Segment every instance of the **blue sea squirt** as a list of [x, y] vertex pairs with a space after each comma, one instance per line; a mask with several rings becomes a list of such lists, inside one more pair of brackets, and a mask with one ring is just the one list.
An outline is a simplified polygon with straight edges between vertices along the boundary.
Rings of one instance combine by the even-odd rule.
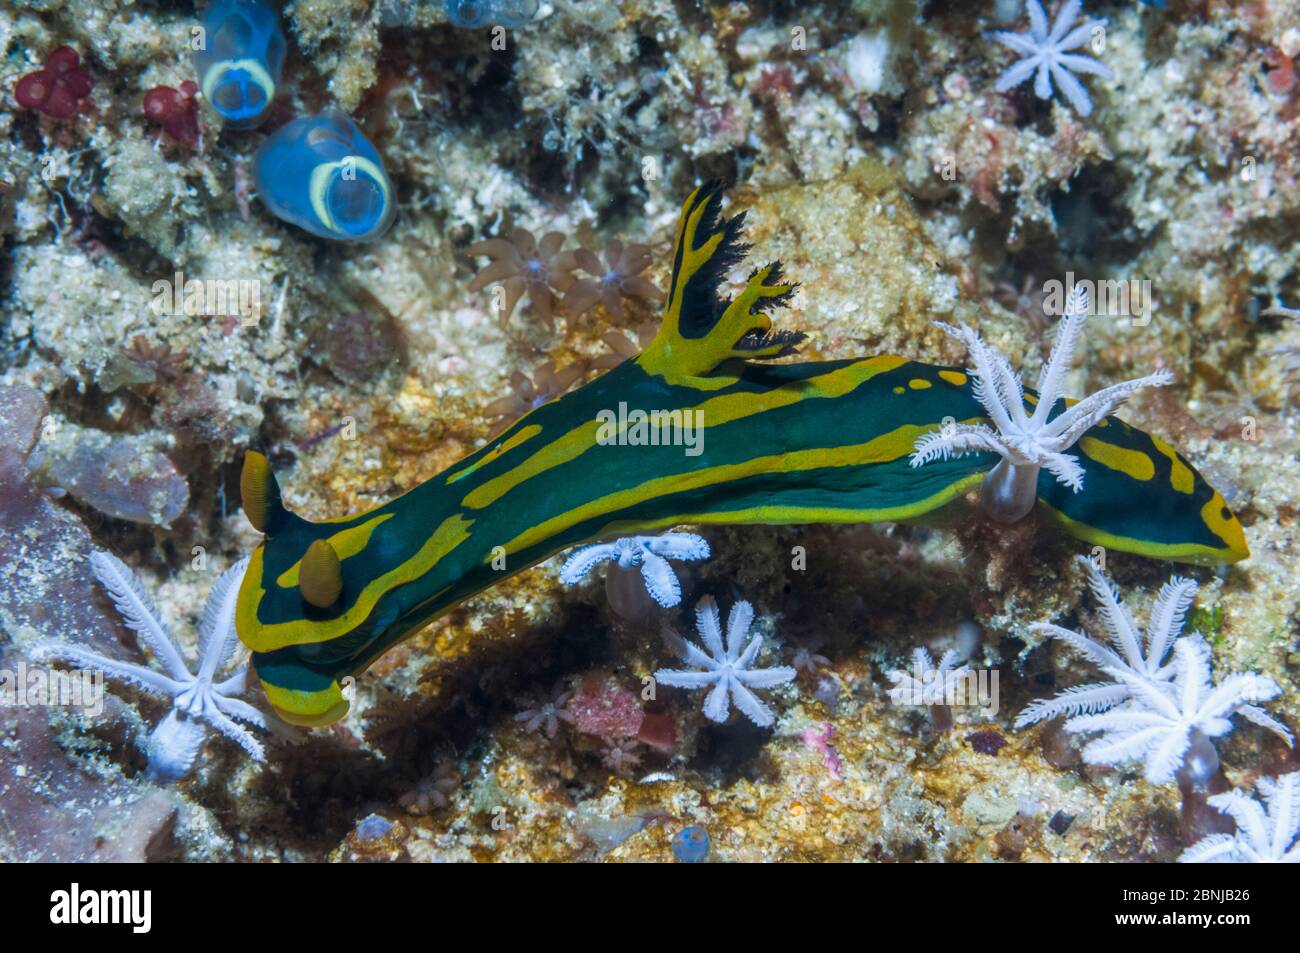
[[452, 23], [460, 28], [476, 28], [486, 26], [501, 26], [517, 28], [531, 21], [536, 15], [540, 5], [538, 0], [444, 0], [444, 6]]
[[257, 152], [254, 168], [258, 193], [269, 209], [278, 217], [323, 238], [347, 241], [369, 241], [380, 237], [391, 223], [394, 211], [394, 195], [379, 154], [354, 121], [338, 110], [332, 110], [293, 120], [269, 137]]
[[194, 62], [204, 98], [227, 124], [240, 127], [254, 126], [264, 119], [278, 89], [286, 48], [286, 43], [275, 7], [259, 0], [220, 0], [208, 9], [195, 36]]

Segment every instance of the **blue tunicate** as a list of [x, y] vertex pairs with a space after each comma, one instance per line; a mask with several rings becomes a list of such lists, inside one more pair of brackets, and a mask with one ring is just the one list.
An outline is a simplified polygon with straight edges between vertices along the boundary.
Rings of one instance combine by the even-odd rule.
[[708, 858], [710, 850], [710, 838], [704, 827], [697, 825], [693, 825], [680, 830], [672, 839], [672, 849], [675, 859], [682, 863], [701, 863]]
[[394, 205], [392, 189], [378, 152], [351, 118], [332, 108], [320, 114], [293, 120], [270, 136], [255, 155], [254, 170], [259, 197], [275, 215], [320, 237], [348, 241], [368, 241], [380, 237], [392, 221]]
[[534, 18], [539, 8], [539, 0], [444, 0], [444, 7], [453, 24], [463, 28], [476, 28], [488, 25], [498, 25], [514, 28], [523, 26]]
[[372, 813], [358, 823], [355, 829], [357, 840], [363, 843], [371, 843], [382, 840], [391, 832], [394, 826], [391, 822], [379, 815]]
[[286, 49], [286, 44], [276, 9], [268, 3], [257, 0], [221, 0], [211, 6], [200, 22], [201, 32], [196, 33], [195, 65], [204, 97], [227, 123], [236, 126], [253, 126], [264, 119], [278, 88]]

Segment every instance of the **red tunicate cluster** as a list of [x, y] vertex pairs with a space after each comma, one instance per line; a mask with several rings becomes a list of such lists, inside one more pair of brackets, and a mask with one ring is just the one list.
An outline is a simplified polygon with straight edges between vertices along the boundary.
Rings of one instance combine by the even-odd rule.
[[36, 110], [54, 118], [69, 118], [75, 114], [81, 101], [88, 96], [93, 86], [93, 79], [88, 71], [80, 67], [80, 58], [75, 50], [67, 46], [62, 46], [49, 53], [42, 69], [21, 77], [14, 91], [15, 100], [23, 107]]
[[621, 686], [617, 679], [607, 673], [595, 672], [582, 679], [565, 708], [573, 716], [575, 728], [581, 733], [598, 737], [612, 745], [632, 739], [663, 752], [671, 752], [677, 744], [676, 726], [671, 716], [652, 702], [648, 709], [642, 706], [638, 693]]
[[165, 132], [172, 140], [192, 147], [197, 147], [199, 136], [197, 91], [198, 87], [194, 82], [187, 80], [182, 82], [179, 89], [164, 85], [153, 88], [144, 97], [144, 111], [148, 118], [161, 124]]
[[1268, 86], [1272, 92], [1282, 95], [1292, 93], [1300, 79], [1297, 75], [1295, 61], [1283, 51], [1275, 48], [1266, 52], [1264, 56]]

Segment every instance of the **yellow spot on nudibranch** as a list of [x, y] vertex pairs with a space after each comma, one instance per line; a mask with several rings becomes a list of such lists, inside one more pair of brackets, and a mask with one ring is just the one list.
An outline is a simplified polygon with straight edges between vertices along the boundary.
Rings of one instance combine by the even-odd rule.
[[1171, 463], [1170, 482], [1173, 488], [1178, 492], [1186, 494], [1194, 493], [1195, 479], [1193, 472], [1178, 456], [1176, 451], [1164, 441], [1152, 435], [1152, 441], [1158, 451], [1168, 457]]
[[967, 375], [961, 372], [948, 370], [943, 370], [938, 372], [938, 376], [945, 381], [956, 386], [964, 386], [968, 381]]
[[1083, 453], [1091, 459], [1109, 468], [1123, 473], [1136, 480], [1143, 481], [1150, 481], [1155, 475], [1155, 465], [1148, 455], [1139, 451], [1128, 449], [1093, 438], [1085, 436], [1079, 440], [1079, 446]]
[[931, 388], [933, 386], [931, 381], [919, 378], [914, 378], [909, 380], [908, 385], [911, 389], [918, 390]]
[[893, 389], [893, 394], [900, 395], [905, 393], [905, 388], [901, 386], [895, 386]]

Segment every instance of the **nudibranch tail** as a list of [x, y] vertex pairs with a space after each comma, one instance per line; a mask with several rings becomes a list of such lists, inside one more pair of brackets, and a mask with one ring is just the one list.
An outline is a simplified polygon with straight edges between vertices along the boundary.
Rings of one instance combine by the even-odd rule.
[[[663, 326], [644, 351], [576, 390], [540, 405], [451, 468], [367, 513], [313, 523], [286, 511], [264, 456], [250, 452], [241, 481], [248, 518], [268, 535], [253, 554], [237, 600], [237, 628], [269, 699], [285, 719], [302, 724], [326, 724], [348, 710], [342, 686], [390, 647], [477, 592], [576, 544], [682, 525], [841, 523], [908, 520], [924, 516], [980, 484], [1000, 458], [990, 451], [938, 457], [917, 468], [908, 461], [919, 438], [951, 424], [975, 426], [990, 421], [967, 372], [888, 354], [836, 361], [771, 364], [747, 359], [779, 357], [797, 344], [799, 335], [772, 330], [766, 311], [787, 302], [794, 289], [775, 264], [758, 269], [731, 302], [718, 298], [724, 275], [744, 257], [739, 216], [723, 221], [717, 185], [698, 188], [683, 208]], [[1233, 561], [1245, 554], [1244, 533], [1222, 499], [1170, 445], [1109, 416], [1082, 433], [1077, 448], [1085, 489], [1075, 494], [1043, 472], [1037, 490], [1042, 510], [1082, 540], [1162, 558], [1212, 562]], [[1052, 418], [1068, 410], [1064, 398], [1052, 408]]]

